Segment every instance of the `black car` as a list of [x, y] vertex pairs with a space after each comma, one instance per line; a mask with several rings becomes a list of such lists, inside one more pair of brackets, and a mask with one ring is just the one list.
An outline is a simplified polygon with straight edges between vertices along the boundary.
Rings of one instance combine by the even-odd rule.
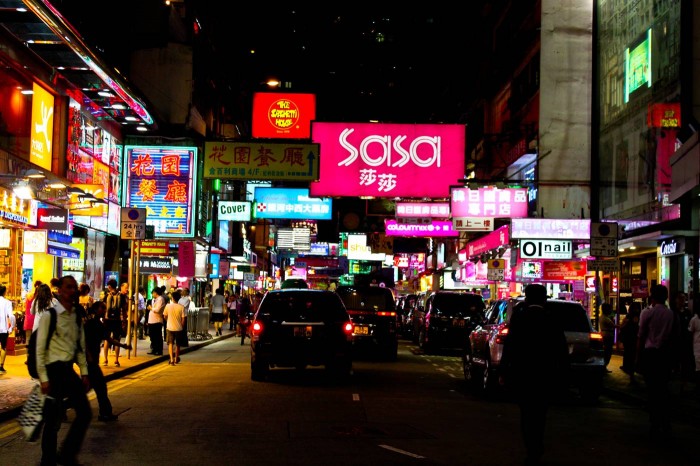
[[256, 380], [263, 380], [272, 367], [286, 367], [303, 369], [309, 366], [323, 366], [330, 371], [342, 377], [349, 377], [352, 371], [352, 335], [353, 325], [342, 301], [334, 292], [323, 290], [299, 289], [269, 290], [263, 298], [250, 326], [251, 342], [251, 379]]
[[397, 358], [398, 346], [398, 332], [400, 320], [395, 307], [395, 296], [390, 288], [375, 286], [358, 286], [344, 285], [337, 288], [336, 292], [344, 303], [353, 321], [353, 346], [357, 349], [378, 348], [385, 357], [392, 360]]
[[450, 350], [464, 348], [469, 333], [479, 324], [483, 321], [484, 316], [485, 304], [482, 297], [478, 294], [453, 291], [437, 291], [426, 299], [424, 319], [418, 333], [418, 344], [426, 353], [437, 350], [444, 349]]
[[[586, 401], [595, 401], [601, 393], [604, 367], [602, 335], [593, 329], [586, 309], [579, 302], [554, 299], [548, 299], [544, 307], [557, 321], [565, 332], [569, 350], [571, 383], [577, 388], [582, 399]], [[515, 307], [524, 305], [523, 298], [497, 300], [489, 307], [484, 321], [471, 332], [463, 356], [463, 368], [465, 380], [484, 394], [496, 390], [504, 341], [507, 337], [509, 323]]]

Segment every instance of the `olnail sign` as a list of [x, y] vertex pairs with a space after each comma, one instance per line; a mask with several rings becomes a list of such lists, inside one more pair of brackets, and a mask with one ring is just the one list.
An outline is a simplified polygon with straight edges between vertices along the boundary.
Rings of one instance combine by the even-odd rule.
[[525, 259], [572, 259], [572, 240], [559, 240], [529, 239], [519, 241], [520, 258]]

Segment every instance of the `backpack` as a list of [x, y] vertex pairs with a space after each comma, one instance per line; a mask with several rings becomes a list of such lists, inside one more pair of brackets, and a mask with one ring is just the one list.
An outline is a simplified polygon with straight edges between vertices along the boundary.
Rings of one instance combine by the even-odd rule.
[[[36, 362], [36, 357], [37, 333], [33, 331], [27, 344], [27, 366], [30, 377], [37, 379], [39, 378]], [[49, 314], [50, 320], [45, 350], [48, 350], [50, 342], [56, 329], [57, 317], [56, 310], [52, 307], [46, 310]], [[82, 321], [80, 314], [76, 311], [76, 320], [80, 329]], [[80, 342], [77, 343], [80, 350]]]

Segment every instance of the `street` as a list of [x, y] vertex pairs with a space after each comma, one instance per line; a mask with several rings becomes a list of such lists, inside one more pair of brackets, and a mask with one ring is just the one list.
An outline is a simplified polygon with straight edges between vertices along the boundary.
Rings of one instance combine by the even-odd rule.
[[[273, 369], [267, 382], [250, 381], [249, 347], [230, 337], [182, 356], [181, 364], [171, 368], [166, 361], [109, 383], [110, 398], [120, 419], [112, 424], [92, 420], [79, 460], [86, 465], [200, 465], [209, 464], [264, 465], [294, 464], [315, 465], [341, 464], [492, 465], [521, 464], [524, 454], [519, 435], [519, 413], [516, 405], [504, 398], [484, 399], [465, 389], [459, 354], [423, 355], [414, 344], [401, 340], [398, 362], [356, 359], [351, 383], [347, 384], [330, 379], [322, 368], [308, 368], [304, 371]], [[700, 434], [700, 427], [678, 422], [674, 424], [674, 439], [665, 445], [649, 441], [647, 416], [643, 409], [602, 397], [596, 406], [585, 406], [574, 400], [554, 406], [549, 414], [544, 465], [626, 464], [700, 464], [700, 456], [694, 442]], [[0, 424], [0, 457], [4, 465], [38, 464], [41, 453], [40, 441], [27, 444], [13, 419]], [[90, 394], [93, 413], [97, 413], [96, 399]], [[65, 435], [67, 424], [63, 425], [59, 437]]]

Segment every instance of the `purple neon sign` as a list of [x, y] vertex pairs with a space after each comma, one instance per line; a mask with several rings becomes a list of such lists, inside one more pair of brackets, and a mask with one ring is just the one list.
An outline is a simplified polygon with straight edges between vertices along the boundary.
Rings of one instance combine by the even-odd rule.
[[480, 238], [466, 244], [466, 258], [471, 257], [496, 248], [509, 243], [509, 235], [508, 226], [506, 225]]
[[433, 221], [429, 224], [398, 224], [396, 220], [390, 219], [386, 219], [385, 224], [386, 236], [401, 236], [424, 237], [459, 237], [459, 232], [453, 229], [452, 221]]

